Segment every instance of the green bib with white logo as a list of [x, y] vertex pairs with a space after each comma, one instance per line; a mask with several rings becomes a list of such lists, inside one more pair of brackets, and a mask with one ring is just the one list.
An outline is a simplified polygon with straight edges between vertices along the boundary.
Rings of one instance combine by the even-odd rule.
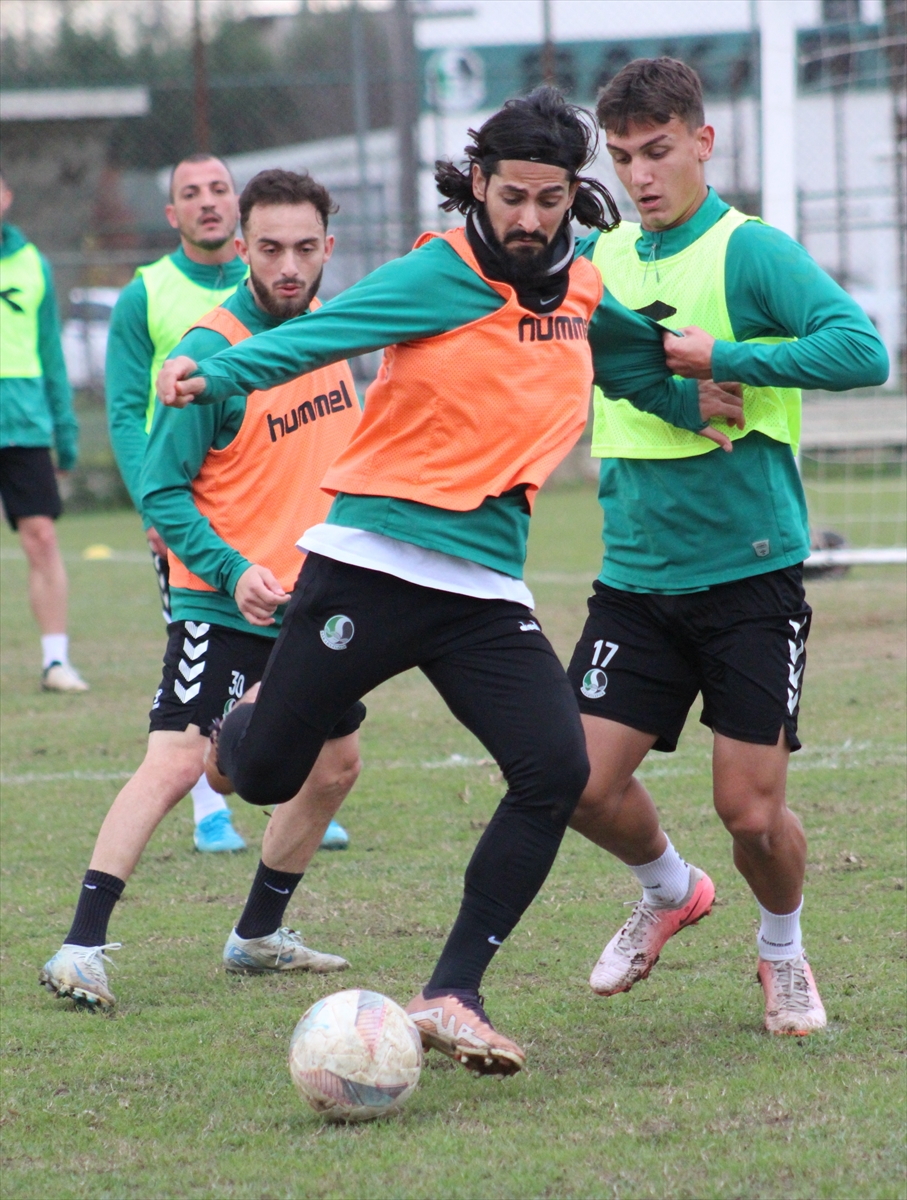
[[217, 289], [206, 288], [192, 281], [177, 268], [168, 255], [152, 264], [138, 268], [137, 273], [144, 281], [147, 295], [147, 324], [154, 351], [149, 383], [149, 398], [146, 422], [146, 432], [150, 430], [156, 400], [155, 381], [158, 373], [165, 360], [197, 320], [219, 305], [235, 291], [236, 284]]
[[[677, 310], [668, 316], [649, 313], [669, 330], [696, 325], [720, 340], [736, 342], [727, 306], [725, 291], [725, 261], [728, 242], [734, 230], [749, 220], [759, 220], [731, 208], [702, 236], [677, 254], [663, 259], [641, 261], [635, 247], [642, 231], [638, 223], [622, 222], [616, 231], [599, 236], [592, 260], [601, 273], [606, 289], [627, 308], [641, 312], [659, 303]], [[654, 415], [637, 410], [627, 399], [610, 400], [595, 387], [592, 456], [603, 458], [672, 459], [702, 455], [718, 448], [715, 443], [692, 432], [677, 428]], [[743, 386], [746, 427], [741, 431], [716, 418], [712, 423], [734, 440], [756, 430], [777, 441], [789, 444], [796, 455], [800, 438], [801, 398], [799, 389]], [[793, 339], [756, 337], [751, 341], [771, 345]]]
[[39, 310], [46, 292], [46, 282], [39, 252], [33, 244], [27, 243], [14, 253], [0, 260], [0, 378], [40, 378], [43, 374], [38, 344], [39, 334]]

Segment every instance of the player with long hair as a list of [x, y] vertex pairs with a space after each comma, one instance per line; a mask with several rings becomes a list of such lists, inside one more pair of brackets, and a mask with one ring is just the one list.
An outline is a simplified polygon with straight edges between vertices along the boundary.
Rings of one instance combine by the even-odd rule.
[[300, 789], [335, 721], [364, 694], [399, 672], [418, 666], [500, 765], [508, 789], [469, 861], [461, 910], [428, 983], [408, 1007], [426, 1042], [479, 1073], [509, 1074], [524, 1066], [525, 1052], [491, 1025], [478, 993], [484, 971], [544, 882], [589, 772], [582, 727], [564, 671], [532, 612], [533, 599], [522, 579], [530, 515], [536, 491], [585, 428], [592, 379], [685, 428], [701, 431], [708, 415], [739, 413], [739, 400], [711, 386], [671, 378], [656, 325], [603, 295], [599, 273], [585, 260], [575, 260], [570, 217], [601, 230], [616, 224], [614, 205], [601, 185], [582, 177], [598, 143], [594, 121], [549, 87], [512, 101], [471, 134], [467, 171], [439, 163], [437, 179], [446, 207], [466, 213], [465, 227], [421, 237], [412, 253], [381, 267], [324, 307], [203, 361], [177, 358], [165, 366], [157, 383], [165, 405], [212, 404], [366, 350], [387, 347], [358, 429], [322, 482], [334, 499], [328, 519], [302, 536], [307, 556], [256, 703], [236, 708], [224, 721], [215, 766], [251, 804], [283, 804]]

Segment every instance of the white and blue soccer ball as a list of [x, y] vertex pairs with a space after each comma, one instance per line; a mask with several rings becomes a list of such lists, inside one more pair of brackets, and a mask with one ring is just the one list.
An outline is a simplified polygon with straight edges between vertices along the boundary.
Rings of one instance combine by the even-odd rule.
[[386, 1115], [400, 1108], [418, 1084], [423, 1058], [421, 1039], [413, 1020], [392, 999], [371, 990], [350, 989], [330, 995], [316, 1003], [300, 1018], [292, 1036], [289, 1055], [290, 1074], [300, 1095], [314, 1110], [333, 1121], [363, 1121]]

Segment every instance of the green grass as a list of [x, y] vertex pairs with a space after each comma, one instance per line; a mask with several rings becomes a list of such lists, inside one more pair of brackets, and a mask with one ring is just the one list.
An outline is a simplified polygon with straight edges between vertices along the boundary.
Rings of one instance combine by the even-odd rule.
[[[811, 838], [805, 932], [830, 1019], [828, 1033], [807, 1040], [771, 1039], [761, 1031], [761, 992], [755, 980], [755, 906], [731, 865], [728, 840], [711, 809], [707, 735], [694, 713], [677, 755], [653, 757], [644, 772], [675, 844], [713, 874], [720, 898], [710, 919], [672, 941], [650, 981], [606, 1002], [591, 997], [588, 970], [636, 895], [630, 873], [570, 832], [547, 885], [485, 978], [489, 1012], [529, 1050], [529, 1071], [507, 1081], [474, 1079], [435, 1054], [428, 1056], [420, 1087], [397, 1119], [354, 1128], [325, 1127], [295, 1096], [284, 1061], [298, 1015], [334, 986], [368, 986], [404, 1002], [425, 981], [458, 905], [463, 866], [501, 791], [491, 765], [429, 766], [456, 754], [479, 760], [485, 752], [450, 716], [420, 675], [408, 674], [373, 693], [363, 734], [365, 770], [342, 815], [353, 837], [349, 852], [316, 856], [288, 915], [313, 945], [345, 954], [354, 966], [343, 978], [229, 979], [218, 967], [224, 939], [242, 904], [265, 821], [238, 801], [236, 819], [254, 852], [228, 858], [192, 854], [190, 806], [184, 803], [156, 834], [112, 921], [111, 935], [124, 943], [111, 981], [120, 1003], [112, 1018], [78, 1013], [36, 987], [37, 971], [62, 940], [99, 823], [124, 777], [139, 763], [164, 640], [154, 582], [135, 517], [113, 514], [61, 521], [71, 578], [73, 659], [93, 685], [86, 698], [39, 693], [37, 641], [24, 600], [25, 571], [7, 531], [0, 538], [2, 561], [2, 1196], [13, 1198], [326, 1197], [891, 1197], [904, 1197], [904, 578], [897, 569], [877, 568], [811, 586], [814, 619], [802, 726], [806, 749], [795, 758], [789, 791]], [[578, 633], [598, 552], [598, 517], [592, 491], [567, 489], [540, 496], [529, 573], [544, 626], [564, 656]], [[137, 561], [82, 562], [80, 551], [96, 541], [133, 554]]]

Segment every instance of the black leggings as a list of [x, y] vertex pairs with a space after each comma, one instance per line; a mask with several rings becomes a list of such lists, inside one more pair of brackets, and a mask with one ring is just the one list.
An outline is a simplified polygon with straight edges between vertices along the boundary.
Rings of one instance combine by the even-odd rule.
[[244, 799], [259, 806], [287, 802], [302, 786], [331, 730], [356, 701], [387, 679], [416, 666], [424, 672], [458, 719], [483, 743], [500, 767], [509, 788], [478, 844], [467, 869], [464, 905], [497, 942], [508, 935], [545, 881], [589, 773], [583, 730], [573, 693], [559, 660], [527, 608], [512, 602], [472, 598], [415, 585], [384, 573], [351, 566], [310, 552], [303, 567], [254, 705], [237, 707], [224, 721], [219, 743], [219, 762]]

